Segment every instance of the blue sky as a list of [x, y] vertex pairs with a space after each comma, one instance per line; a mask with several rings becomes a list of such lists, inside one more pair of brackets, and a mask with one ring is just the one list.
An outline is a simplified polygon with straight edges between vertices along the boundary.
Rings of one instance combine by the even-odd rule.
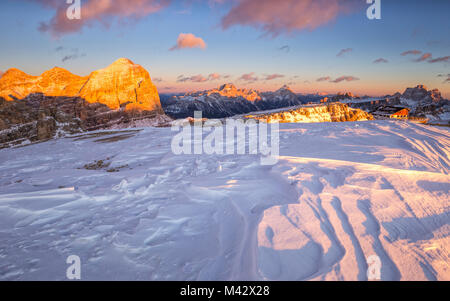
[[[446, 97], [450, 97], [449, 63], [450, 49], [450, 0], [382, 0], [382, 20], [369, 20], [366, 16], [366, 0], [348, 0], [352, 7], [351, 13], [338, 13], [332, 18], [326, 17], [327, 3], [336, 2], [339, 6], [347, 0], [318, 0], [325, 11], [297, 8], [298, 15], [287, 15], [288, 25], [270, 22], [285, 12], [274, 9], [278, 3], [285, 1], [297, 6], [311, 0], [259, 0], [215, 0], [165, 1], [159, 10], [137, 16], [144, 8], [124, 8], [132, 13], [128, 14], [112, 6], [107, 13], [99, 10], [91, 20], [83, 19], [84, 10], [93, 0], [82, 0], [82, 27], [72, 32], [59, 32], [59, 28], [53, 28], [58, 35], [37, 30], [42, 22], [49, 24], [59, 8], [68, 6], [64, 0], [1, 0], [0, 5], [0, 24], [2, 28], [2, 45], [0, 49], [0, 71], [15, 67], [35, 76], [55, 66], [63, 67], [76, 74], [83, 75], [107, 66], [120, 57], [127, 57], [148, 70], [161, 92], [175, 92], [208, 89], [226, 82], [233, 82], [238, 86], [270, 91], [288, 83], [295, 91], [304, 93], [350, 91], [359, 94], [379, 95], [403, 91], [406, 87], [421, 84], [440, 89]], [[181, 33], [190, 33], [207, 44], [204, 49], [190, 46], [171, 51]], [[419, 50], [421, 54], [401, 56], [407, 50]], [[223, 19], [228, 16], [233, 20], [233, 24], [225, 28]], [[276, 33], [264, 29], [267, 24], [279, 28]], [[413, 61], [430, 52], [431, 58], [418, 62]], [[386, 59], [387, 63], [372, 63], [379, 58]], [[336, 56], [342, 49], [351, 49], [341, 56]], [[239, 79], [245, 74], [250, 74], [250, 80]], [[153, 5], [158, 0], [148, 0], [148, 5]], [[264, 3], [264, 8], [252, 6]], [[265, 80], [275, 74], [274, 80]], [[250, 5], [246, 11], [242, 5]], [[330, 78], [319, 82], [318, 78]], [[432, 59], [440, 59], [433, 64]]]

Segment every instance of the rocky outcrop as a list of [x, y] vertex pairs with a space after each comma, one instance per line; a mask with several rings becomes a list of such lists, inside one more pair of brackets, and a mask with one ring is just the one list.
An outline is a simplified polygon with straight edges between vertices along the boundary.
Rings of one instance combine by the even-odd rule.
[[426, 86], [422, 85], [419, 85], [414, 88], [407, 88], [403, 94], [398, 95], [402, 104], [406, 107], [410, 109], [410, 115], [415, 118], [426, 118], [431, 123], [435, 123], [450, 124], [450, 105], [448, 100], [443, 98], [439, 90], [438, 89], [428, 90]]
[[121, 58], [106, 68], [92, 72], [88, 77], [82, 77], [75, 75], [64, 69], [57, 67], [45, 72], [39, 76], [31, 76], [17, 69], [9, 69], [0, 80], [0, 96], [9, 101], [23, 99], [29, 95], [38, 93], [51, 97], [79, 97], [90, 103], [98, 103], [106, 105], [112, 110], [122, 109], [129, 110], [138, 110], [162, 112], [159, 96], [156, 88], [152, 82], [149, 73], [142, 67], [127, 59]]
[[101, 129], [112, 129], [147, 126], [162, 126], [170, 121], [168, 117], [153, 111], [131, 110], [111, 110], [108, 106], [98, 103], [90, 103], [78, 97], [52, 97], [41, 94], [31, 94], [25, 98], [17, 101], [10, 101], [0, 98], [0, 148], [8, 147], [25, 143], [35, 142], [82, 132]]
[[360, 99], [360, 97], [355, 95], [351, 92], [347, 92], [343, 93], [344, 92], [339, 92], [338, 94], [330, 98], [331, 101], [335, 101], [350, 100]]
[[418, 85], [413, 88], [407, 88], [403, 94], [398, 92], [393, 95], [389, 95], [382, 98], [375, 98], [365, 97], [361, 98], [347, 99], [341, 102], [346, 103], [353, 108], [358, 108], [370, 112], [378, 111], [380, 108], [388, 106], [392, 107], [407, 108], [409, 111], [409, 119], [414, 120], [427, 120], [432, 123], [450, 124], [450, 105], [448, 100], [443, 98], [439, 90], [438, 89], [428, 90], [426, 86], [422, 85]]
[[150, 125], [158, 125], [169, 122], [169, 118], [163, 114], [158, 93], [147, 71], [143, 68], [126, 59], [120, 59], [108, 67], [94, 72], [87, 77], [79, 77], [62, 68], [54, 68], [45, 72], [40, 76], [31, 76], [17, 69], [9, 69], [0, 80], [0, 148], [19, 144], [45, 140], [55, 137], [86, 131], [107, 128], [120, 128]]
[[262, 93], [262, 99], [256, 103], [259, 110], [267, 110], [293, 106], [299, 105], [303, 103], [303, 102], [292, 90], [289, 86], [285, 85], [278, 90], [274, 92], [266, 92]]
[[226, 84], [216, 89], [205, 91], [190, 93], [180, 96], [175, 96], [163, 103], [164, 111], [170, 116], [174, 118], [180, 118], [193, 117], [195, 111], [202, 111], [203, 116], [207, 118], [224, 118], [251, 112], [294, 106], [304, 103], [289, 87], [285, 86], [274, 92], [266, 92], [262, 93], [256, 90], [238, 89], [232, 84]]
[[439, 90], [437, 89], [432, 90], [428, 90], [426, 86], [422, 85], [419, 85], [414, 88], [407, 88], [404, 93], [403, 92], [402, 98], [424, 103], [438, 103], [443, 100], [442, 96]]
[[374, 119], [373, 116], [366, 112], [358, 109], [351, 109], [348, 105], [340, 103], [331, 103], [322, 105], [306, 106], [300, 107], [284, 111], [269, 112], [261, 114], [249, 115], [245, 116], [245, 118], [258, 120], [270, 123], [274, 122], [285, 123], [305, 123], [328, 122], [366, 121]]
[[149, 111], [157, 111], [162, 112], [159, 96], [156, 88], [152, 82], [149, 73], [142, 67], [133, 63], [130, 60], [121, 58], [108, 67], [91, 73], [87, 81], [81, 88], [78, 96], [90, 103], [99, 103], [107, 105], [111, 109], [116, 109], [125, 108], [125, 110], [130, 110], [135, 109]]

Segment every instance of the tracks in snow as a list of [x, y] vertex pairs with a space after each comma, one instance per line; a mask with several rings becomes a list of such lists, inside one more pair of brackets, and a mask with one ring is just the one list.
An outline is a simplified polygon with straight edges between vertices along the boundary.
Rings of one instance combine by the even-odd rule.
[[[377, 255], [382, 261], [381, 276], [383, 280], [393, 280], [448, 279], [448, 255], [449, 240], [448, 236], [450, 220], [448, 193], [450, 186], [450, 178], [447, 174], [395, 169], [377, 165], [325, 159], [286, 157], [282, 157], [277, 170], [285, 176], [299, 192], [300, 196], [297, 203], [273, 207], [265, 211], [258, 232], [260, 273], [263, 277], [273, 280], [297, 280], [316, 279], [339, 280], [367, 280], [367, 259], [370, 255]], [[433, 183], [442, 183], [430, 192], [428, 185]], [[430, 244], [440, 245], [437, 249], [427, 248]], [[307, 265], [310, 260], [318, 262], [316, 266]]]

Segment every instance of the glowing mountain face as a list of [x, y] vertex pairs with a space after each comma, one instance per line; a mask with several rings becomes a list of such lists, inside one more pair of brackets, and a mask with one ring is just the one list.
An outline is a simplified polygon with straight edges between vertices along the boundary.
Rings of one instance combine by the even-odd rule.
[[99, 103], [107, 105], [111, 109], [117, 109], [124, 107], [128, 110], [133, 109], [153, 111], [151, 110], [161, 110], [161, 106], [158, 92], [151, 80], [149, 73], [142, 67], [127, 59], [119, 59], [108, 67], [97, 71], [92, 72], [89, 76], [85, 77], [77, 76], [62, 68], [57, 67], [45, 72], [39, 76], [31, 76], [17, 69], [9, 69], [0, 80], [0, 96], [9, 101], [17, 99], [22, 99], [31, 94], [37, 93], [41, 93], [47, 96], [57, 96], [80, 97], [90, 103]]

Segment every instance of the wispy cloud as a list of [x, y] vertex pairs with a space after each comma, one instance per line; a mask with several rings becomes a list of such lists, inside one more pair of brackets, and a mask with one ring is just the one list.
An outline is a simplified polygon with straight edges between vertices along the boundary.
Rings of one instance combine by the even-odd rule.
[[58, 53], [62, 55], [62, 59], [61, 60], [63, 63], [70, 60], [74, 60], [80, 58], [85, 57], [88, 55], [85, 53], [80, 53], [80, 50], [77, 48], [67, 48], [63, 46], [59, 46], [54, 49], [56, 53]]
[[264, 80], [268, 81], [276, 79], [285, 77], [284, 75], [280, 74], [269, 74], [271, 75], [267, 75], [264, 79]]
[[423, 52], [419, 50], [409, 50], [407, 51], [406, 51], [402, 53], [401, 52], [401, 56], [414, 55], [419, 55]]
[[445, 56], [447, 57], [441, 57], [434, 59], [429, 60], [429, 63], [446, 62], [449, 62], [450, 60], [450, 56]]
[[432, 54], [430, 53], [424, 53], [422, 56], [415, 60], [413, 61], [418, 62], [422, 62], [432, 58]]
[[321, 77], [316, 80], [316, 82], [322, 82], [339, 83], [345, 81], [349, 82], [354, 81], [360, 80], [359, 79], [359, 78], [352, 76], [343, 76], [339, 77], [334, 80], [332, 80], [330, 76], [324, 76], [326, 77]]
[[158, 83], [163, 82], [163, 79], [160, 77], [156, 77], [151, 79], [153, 80], [151, 81]]
[[438, 77], [446, 77], [446, 78], [443, 83], [450, 83], [450, 73], [448, 74], [439, 74]]
[[198, 75], [191, 76], [189, 77], [179, 76], [177, 80], [177, 82], [192, 82], [199, 83], [208, 81], [208, 78], [204, 77], [204, 76], [200, 74]]
[[187, 76], [181, 75], [177, 77], [177, 82], [189, 82], [200, 83], [209, 81], [213, 81], [218, 80], [222, 78], [226, 78], [226, 76], [223, 76], [218, 73], [212, 73], [207, 76], [204, 76], [200, 74], [192, 76]]
[[351, 48], [345, 48], [347, 49], [342, 49], [337, 55], [337, 57], [341, 57], [345, 55], [347, 53], [349, 53], [353, 51], [353, 49]]
[[259, 79], [258, 77], [254, 75], [254, 72], [250, 72], [252, 73], [243, 74], [239, 79], [239, 80], [248, 81], [246, 82], [251, 82], [258, 81]]
[[308, 30], [313, 30], [334, 21], [339, 15], [351, 12], [363, 7], [362, 1], [354, 0], [285, 0], [281, 1], [265, 0], [235, 0], [233, 6], [229, 12], [222, 18], [221, 23], [223, 29], [227, 29], [233, 26], [238, 25], [249, 26], [257, 28], [274, 37], [284, 33], [291, 33], [295, 31]]
[[330, 76], [324, 76], [326, 77], [321, 77], [316, 80], [318, 82], [330, 81], [331, 77], [330, 79]]
[[278, 48], [278, 50], [283, 51], [289, 53], [290, 51], [290, 46], [288, 45], [283, 45], [285, 46], [280, 46], [282, 47]]
[[83, 57], [87, 56], [86, 55], [85, 53], [80, 54], [76, 53], [75, 54], [67, 55], [62, 58], [62, 62], [67, 62], [65, 61], [73, 60]]
[[354, 81], [360, 80], [359, 79], [359, 78], [352, 76], [342, 76], [332, 81], [334, 83], [339, 83], [345, 81], [349, 82]]
[[379, 58], [373, 61], [374, 64], [384, 63], [388, 63], [388, 60], [387, 60], [383, 58]]
[[214, 80], [218, 80], [222, 78], [223, 77], [219, 74], [217, 73], [213, 73], [208, 76], [208, 80], [212, 81]]
[[196, 48], [205, 49], [207, 46], [203, 39], [199, 37], [196, 37], [194, 34], [190, 33], [180, 33], [177, 39], [176, 45], [169, 49], [171, 51], [183, 49], [188, 48]]
[[66, 1], [54, 0], [29, 0], [43, 5], [48, 8], [55, 10], [55, 15], [49, 21], [40, 23], [39, 30], [43, 32], [48, 32], [53, 36], [57, 38], [64, 35], [81, 31], [86, 26], [90, 26], [95, 23], [99, 23], [107, 26], [116, 21], [131, 20], [137, 20], [159, 11], [169, 5], [171, 0], [91, 0], [86, 0], [82, 1], [81, 14], [81, 19], [69, 20], [66, 15], [67, 6]]

